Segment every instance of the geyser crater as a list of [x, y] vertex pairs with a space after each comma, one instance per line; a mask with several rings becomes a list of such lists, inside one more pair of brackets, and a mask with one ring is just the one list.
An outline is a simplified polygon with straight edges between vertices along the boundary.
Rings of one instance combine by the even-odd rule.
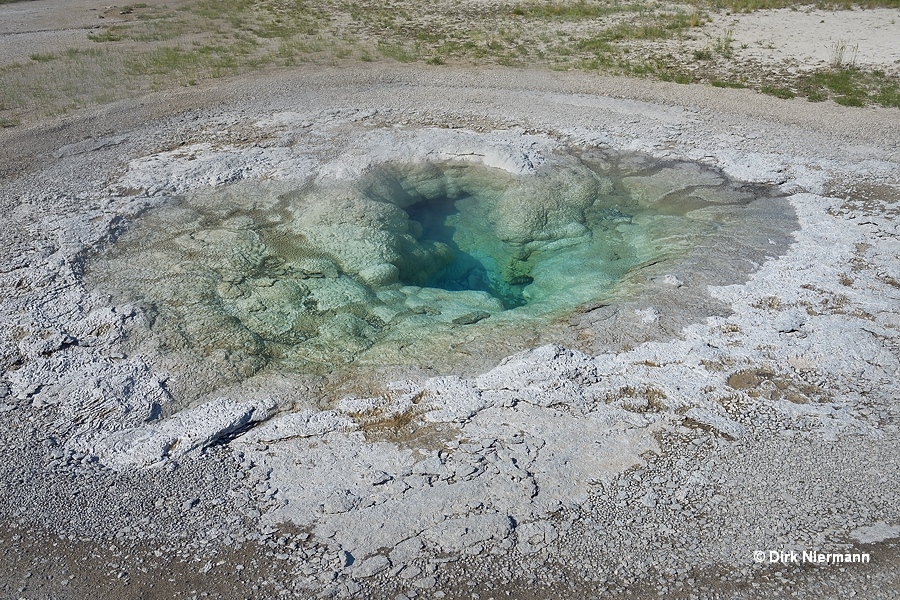
[[[520, 338], [525, 347], [531, 331], [547, 328], [586, 303], [638, 294], [640, 286], [624, 285], [634, 271], [666, 264], [708, 244], [724, 230], [753, 228], [743, 209], [767, 191], [729, 181], [718, 173], [691, 163], [654, 161], [643, 156], [593, 153], [557, 155], [525, 176], [466, 161], [377, 164], [353, 182], [322, 179], [307, 183], [253, 180], [190, 192], [144, 215], [113, 246], [90, 262], [85, 276], [91, 286], [113, 294], [117, 301], [140, 305], [148, 318], [149, 332], [133, 332], [132, 341], [159, 358], [165, 369], [192, 371], [179, 392], [187, 399], [202, 396], [203, 390], [190, 391], [190, 380], [221, 385], [240, 381], [267, 370], [326, 376], [341, 370], [404, 365], [445, 370], [452, 367], [451, 349], [470, 344], [473, 352], [484, 352], [492, 340]], [[507, 342], [497, 357], [509, 351]]]

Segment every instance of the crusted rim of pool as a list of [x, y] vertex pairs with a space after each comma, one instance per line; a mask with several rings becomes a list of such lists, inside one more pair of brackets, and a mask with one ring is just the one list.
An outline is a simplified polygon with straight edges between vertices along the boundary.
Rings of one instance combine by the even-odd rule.
[[[716, 312], [705, 286], [738, 283], [760, 263], [783, 252], [797, 223], [777, 187], [735, 182], [709, 168], [687, 161], [655, 161], [648, 155], [587, 148], [575, 155], [550, 136], [426, 128], [403, 132], [370, 127], [332, 161], [319, 162], [303, 139], [265, 149], [189, 147], [132, 161], [118, 187], [142, 191], [121, 201], [144, 206], [144, 212], [85, 262], [86, 283], [94, 293], [111, 293], [120, 310], [136, 310], [135, 325], [126, 333], [128, 354], [141, 354], [167, 373], [176, 408], [217, 396], [224, 386], [243, 383], [263, 391], [270, 377], [324, 378], [318, 389], [349, 379], [368, 380], [377, 368], [410, 369], [410, 378], [422, 372], [463, 375], [487, 368], [512, 352], [547, 343], [560, 343], [580, 350], [591, 349], [582, 339], [656, 320], [659, 315], [630, 313], [627, 307], [649, 302], [666, 306], [666, 312], [699, 321]], [[432, 280], [453, 267], [460, 254], [469, 260], [460, 276], [484, 280], [477, 289], [442, 288]], [[291, 112], [254, 124], [267, 133], [295, 136], [304, 120]], [[422, 230], [430, 203], [450, 203], [434, 220], [455, 233], [443, 241]], [[279, 404], [311, 409], [308, 394], [279, 399]], [[521, 295], [520, 305], [507, 305], [492, 287]], [[597, 315], [617, 310], [598, 327]], [[593, 325], [582, 317], [593, 312]]]

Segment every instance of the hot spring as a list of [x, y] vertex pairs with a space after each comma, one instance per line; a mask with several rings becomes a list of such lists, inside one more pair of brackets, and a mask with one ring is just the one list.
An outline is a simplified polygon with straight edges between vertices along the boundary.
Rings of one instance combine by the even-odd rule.
[[519, 175], [469, 162], [384, 163], [372, 168], [356, 181], [270, 182], [256, 180], [194, 191], [142, 215], [115, 243], [89, 263], [85, 279], [95, 288], [142, 308], [148, 327], [144, 334], [135, 332], [132, 340], [173, 370], [181, 364], [187, 388], [194, 377], [214, 387], [273, 371], [323, 376], [350, 369], [404, 365], [441, 371], [452, 370], [457, 355], [488, 354], [496, 347], [495, 359], [529, 345], [537, 332], [559, 326], [560, 320], [587, 303], [615, 300], [640, 291], [625, 283], [634, 272], [705, 251], [721, 230], [752, 227], [745, 208], [764, 194], [758, 188], [729, 181], [720, 174], [691, 163], [662, 163], [637, 155], [604, 155], [556, 156], [530, 174]]

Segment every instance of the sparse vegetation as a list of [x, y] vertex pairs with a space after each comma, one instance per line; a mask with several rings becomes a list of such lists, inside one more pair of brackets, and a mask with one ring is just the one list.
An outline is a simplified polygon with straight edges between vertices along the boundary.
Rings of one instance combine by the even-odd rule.
[[92, 41], [97, 42], [117, 42], [123, 40], [125, 35], [125, 28], [121, 26], [112, 26], [99, 33], [88, 33], [87, 38]]
[[790, 99], [795, 97], [796, 95], [794, 92], [787, 88], [765, 85], [760, 88], [760, 92], [765, 94], [770, 95], [783, 99]]
[[848, 42], [845, 40], [840, 40], [832, 45], [831, 50], [831, 57], [830, 64], [832, 68], [840, 68], [846, 65], [851, 67], [855, 65], [858, 49], [858, 44], [848, 47]]
[[731, 58], [733, 55], [733, 50], [732, 46], [733, 42], [733, 30], [729, 29], [720, 37], [717, 39], [714, 47], [716, 52], [727, 58]]
[[811, 101], [821, 101], [829, 98], [842, 105], [858, 107], [873, 103], [888, 107], [900, 107], [900, 83], [894, 78], [887, 77], [882, 71], [867, 72], [854, 67], [850, 67], [817, 72], [802, 79], [797, 89]]
[[623, 12], [645, 10], [639, 2], [623, 5], [616, 3], [597, 2], [584, 0], [573, 2], [551, 1], [532, 1], [505, 8], [513, 15], [539, 19], [578, 20], [598, 18]]
[[[747, 87], [782, 98], [805, 96], [811, 101], [830, 100], [853, 107], [871, 104], [899, 106], [900, 80], [887, 74], [866, 72], [855, 67], [855, 46], [844, 40], [833, 46], [831, 68], [811, 75], [784, 75], [775, 82], [761, 82], [734, 70], [734, 33], [729, 29], [710, 39], [707, 48], [686, 45], [680, 56], [660, 42], [676, 39], [678, 44], [697, 38], [714, 11], [735, 13], [798, 5], [790, 0], [692, 0], [682, 5], [605, 0], [535, 0], [499, 6], [468, 4], [463, 6], [444, 0], [425, 4], [399, 0], [390, 4], [369, 0], [194, 0], [175, 8], [135, 3], [114, 10], [125, 18], [85, 34], [94, 47], [31, 54], [30, 60], [0, 67], [0, 116], [6, 124], [177, 85], [197, 85], [202, 81], [277, 66], [344, 61], [393, 61], [402, 63], [536, 65], [558, 70], [576, 69], [686, 83], [703, 81], [718, 87]], [[900, 0], [873, 0], [864, 6], [900, 7]], [[806, 6], [841, 8], [845, 3], [816, 1]]]
[[409, 63], [417, 60], [416, 53], [402, 44], [391, 44], [382, 43], [378, 44], [378, 52], [383, 56], [397, 61], [403, 63]]
[[30, 59], [37, 62], [48, 62], [57, 58], [55, 54], [51, 53], [35, 53], [30, 55]]

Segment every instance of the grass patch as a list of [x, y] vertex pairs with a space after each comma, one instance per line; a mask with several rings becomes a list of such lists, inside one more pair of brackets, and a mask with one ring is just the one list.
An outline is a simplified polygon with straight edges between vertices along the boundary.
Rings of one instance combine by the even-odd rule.
[[850, 69], [844, 69], [835, 71], [816, 73], [809, 78], [809, 85], [816, 91], [826, 90], [836, 102], [850, 106], [863, 106], [868, 95], [866, 87], [858, 73]]
[[763, 86], [762, 86], [759, 91], [765, 94], [770, 95], [783, 99], [793, 99], [796, 95], [794, 92], [786, 88], [767, 86]]
[[872, 96], [872, 98], [877, 104], [886, 107], [900, 108], [900, 84], [896, 83], [889, 83], [882, 86], [877, 93]]
[[731, 58], [733, 55], [733, 50], [732, 46], [733, 42], [733, 30], [727, 29], [724, 34], [715, 41], [714, 48], [716, 52], [727, 58]]
[[96, 104], [98, 96], [107, 101], [121, 96], [120, 92], [110, 96], [109, 90], [136, 91], [141, 88], [126, 78], [120, 54], [101, 48], [69, 49], [49, 61], [33, 61], [28, 64], [18, 64], [8, 65], [0, 69], [0, 104], [7, 110], [6, 120], [17, 122], [27, 115], [53, 115], [84, 106]]
[[811, 91], [807, 93], [807, 100], [811, 102], [822, 102], [828, 99], [828, 95], [820, 91]]
[[[558, 57], [574, 56], [578, 58], [574, 65], [593, 70], [603, 70], [618, 64], [616, 71], [643, 76], [655, 73], [667, 73], [671, 69], [659, 67], [654, 58], [649, 58], [645, 61], [615, 60], [611, 57], [629, 53], [628, 43], [633, 40], [651, 41], [674, 38], [697, 22], [695, 14], [682, 11], [677, 12], [643, 13], [628, 21], [614, 24], [593, 35], [579, 39], [570, 44], [561, 44], [552, 48], [552, 52]], [[713, 57], [710, 51], [695, 51], [695, 58], [702, 60]], [[594, 56], [583, 56], [588, 53]], [[669, 78], [674, 81], [674, 75]]]
[[157, 17], [125, 30], [119, 34], [130, 40], [138, 42], [148, 42], [169, 41], [196, 32], [189, 22], [173, 13]]
[[57, 56], [53, 53], [36, 53], [30, 55], [30, 60], [37, 62], [48, 62], [57, 58]]
[[849, 42], [845, 40], [840, 40], [831, 45], [831, 55], [830, 64], [832, 68], [842, 68], [845, 64], [848, 66], [854, 66], [858, 52], [858, 44], [848, 47]]
[[[285, 60], [285, 64], [291, 65], [296, 64], [296, 60], [305, 61], [312, 60], [313, 57], [324, 52], [330, 48], [329, 44], [322, 38], [311, 38], [304, 37], [287, 40], [282, 40], [279, 46], [277, 53], [279, 57]], [[346, 58], [352, 53], [348, 47], [338, 49], [334, 51], [336, 58]]]
[[[843, 1], [799, 4], [790, 0], [693, 0], [677, 5], [626, 0], [525, 0], [520, 2], [459, 4], [452, 0], [393, 0], [389, 4], [380, 0], [188, 0], [167, 8], [139, 3], [116, 9], [130, 19], [88, 32], [92, 54], [81, 47], [54, 53], [34, 53], [28, 61], [0, 67], [0, 103], [8, 120], [28, 119], [180, 85], [198, 85], [205, 80], [301, 63], [334, 64], [338, 59], [368, 62], [381, 57], [403, 63], [421, 62], [438, 66], [450, 61], [476, 64], [535, 65], [560, 71], [575, 69], [688, 83], [713, 76], [707, 74], [733, 55], [733, 33], [729, 30], [692, 55], [697, 74], [686, 67], [692, 52], [682, 54], [660, 41], [698, 37], [690, 30], [703, 26], [712, 10], [739, 13], [765, 8], [804, 7], [843, 7]], [[782, 88], [766, 87], [761, 91], [780, 97], [806, 96], [810, 101], [830, 100], [852, 106], [871, 104], [898, 106], [900, 93], [897, 79], [853, 70], [853, 46], [841, 41], [832, 47], [833, 68], [807, 76], [793, 76]], [[743, 87], [739, 70], [712, 80], [715, 87]], [[900, 7], [900, 0], [863, 0], [860, 6]]]
[[117, 42], [125, 39], [127, 28], [119, 25], [114, 25], [99, 33], [88, 33], [86, 38], [92, 41], [100, 43], [113, 42]]
[[163, 47], [130, 59], [126, 63], [131, 75], [164, 75], [177, 77], [181, 80], [204, 78], [217, 78], [236, 73], [241, 66], [249, 66], [250, 62], [244, 59], [251, 54], [255, 44], [242, 40], [226, 45], [203, 45], [191, 48], [173, 47]]
[[410, 63], [417, 60], [417, 55], [403, 44], [395, 44], [379, 43], [377, 47], [378, 51], [383, 56], [402, 63]]
[[617, 50], [608, 39], [597, 37], [599, 38], [592, 38], [581, 40], [576, 44], [576, 48], [581, 51], [584, 51], [600, 53], [609, 53], [614, 52]]
[[892, 78], [880, 71], [867, 72], [854, 67], [847, 67], [816, 72], [803, 78], [799, 87], [801, 93], [807, 96], [810, 101], [822, 101], [828, 99], [845, 106], [859, 107], [873, 104], [889, 107], [900, 108], [900, 81], [896, 78]]
[[533, 19], [577, 20], [594, 19], [624, 12], [632, 12], [644, 10], [646, 6], [636, 3], [623, 5], [616, 3], [581, 0], [574, 2], [555, 1], [551, 2], [541, 2], [533, 1], [521, 3], [511, 8], [506, 7], [510, 14]]
[[136, 4], [132, 4], [123, 6], [120, 11], [120, 14], [124, 15], [131, 14], [137, 9], [148, 8], [148, 4], [144, 3], [138, 3]]

